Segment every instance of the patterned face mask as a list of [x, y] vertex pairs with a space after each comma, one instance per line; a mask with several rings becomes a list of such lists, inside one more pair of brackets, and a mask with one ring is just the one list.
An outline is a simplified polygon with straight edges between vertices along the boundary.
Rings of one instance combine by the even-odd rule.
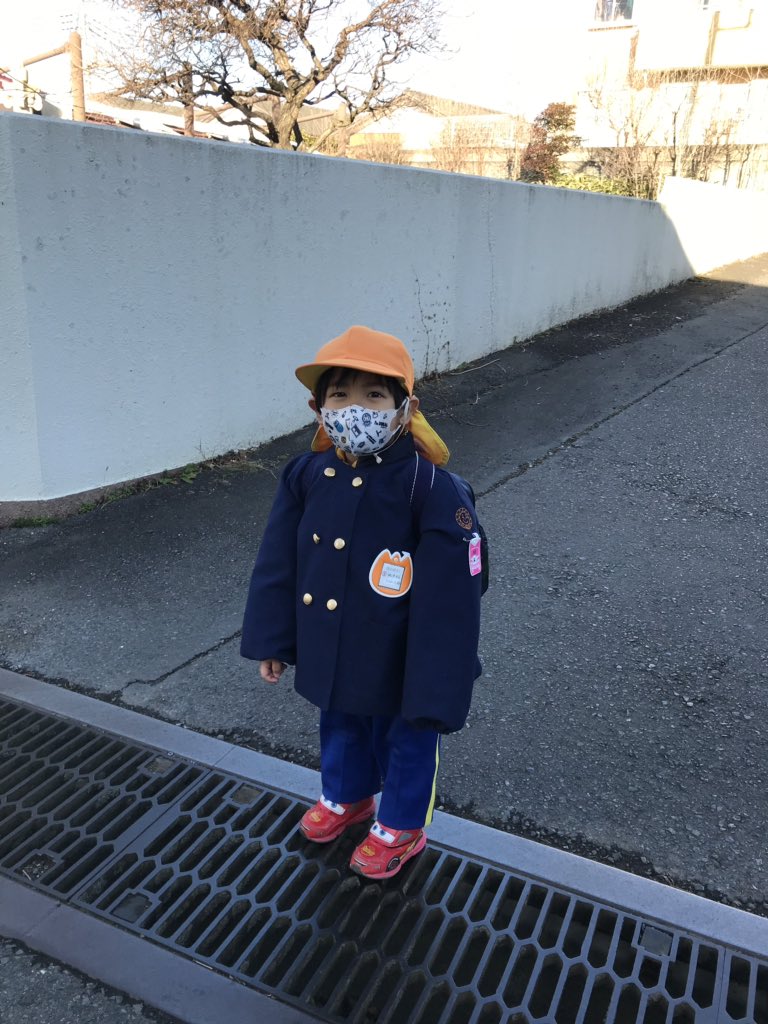
[[372, 454], [382, 449], [393, 437], [392, 422], [400, 411], [405, 418], [409, 405], [409, 398], [397, 409], [373, 410], [358, 405], [354, 405], [335, 410], [322, 407], [320, 411], [324, 428], [334, 444], [350, 455]]

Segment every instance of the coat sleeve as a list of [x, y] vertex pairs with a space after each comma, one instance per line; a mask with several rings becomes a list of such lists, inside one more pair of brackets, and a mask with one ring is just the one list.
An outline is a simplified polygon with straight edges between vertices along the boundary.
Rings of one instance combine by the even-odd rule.
[[410, 603], [407, 651], [401, 714], [406, 720], [445, 732], [457, 731], [463, 727], [469, 710], [474, 680], [481, 673], [477, 655], [480, 621], [481, 575], [470, 575], [469, 542], [478, 525], [475, 510], [448, 474], [438, 473], [421, 513], [420, 536], [414, 555], [414, 572]]
[[296, 655], [296, 605], [297, 539], [298, 527], [304, 511], [303, 477], [312, 453], [299, 456], [288, 463], [282, 474], [251, 577], [243, 624], [240, 652], [243, 657], [254, 660], [276, 659], [295, 665]]

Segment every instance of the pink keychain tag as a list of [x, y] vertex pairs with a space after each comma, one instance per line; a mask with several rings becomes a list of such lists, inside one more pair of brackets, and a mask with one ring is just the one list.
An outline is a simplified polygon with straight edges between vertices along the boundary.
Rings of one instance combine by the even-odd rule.
[[469, 542], [469, 570], [471, 576], [475, 576], [481, 573], [482, 569], [481, 544], [481, 539], [478, 533], [474, 533]]

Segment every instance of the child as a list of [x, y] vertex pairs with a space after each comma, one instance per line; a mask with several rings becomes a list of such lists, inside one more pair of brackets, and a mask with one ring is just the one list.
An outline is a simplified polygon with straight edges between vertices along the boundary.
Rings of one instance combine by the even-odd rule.
[[[481, 587], [477, 551], [477, 514], [450, 474], [434, 467], [447, 463], [448, 449], [426, 421], [413, 394], [414, 368], [409, 353], [396, 337], [356, 325], [320, 349], [314, 363], [298, 367], [295, 375], [313, 394], [309, 403], [319, 422], [311, 450], [285, 466], [253, 572], [244, 620], [241, 655], [259, 661], [261, 677], [276, 684], [287, 663], [295, 665], [295, 690], [320, 708], [321, 798], [303, 817], [299, 828], [309, 842], [330, 843], [351, 826], [376, 817], [374, 795], [382, 793], [376, 821], [349, 861], [353, 871], [373, 879], [389, 878], [427, 845], [424, 829], [432, 819], [441, 735], [463, 728], [480, 665], [477, 656]], [[432, 482], [418, 509], [414, 499], [419, 462]]]

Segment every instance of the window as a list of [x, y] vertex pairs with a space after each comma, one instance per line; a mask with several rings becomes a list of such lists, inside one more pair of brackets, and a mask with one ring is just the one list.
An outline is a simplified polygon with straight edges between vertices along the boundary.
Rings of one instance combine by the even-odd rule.
[[634, 0], [596, 0], [595, 12], [594, 17], [596, 21], [605, 22], [612, 22], [626, 20], [631, 20]]

